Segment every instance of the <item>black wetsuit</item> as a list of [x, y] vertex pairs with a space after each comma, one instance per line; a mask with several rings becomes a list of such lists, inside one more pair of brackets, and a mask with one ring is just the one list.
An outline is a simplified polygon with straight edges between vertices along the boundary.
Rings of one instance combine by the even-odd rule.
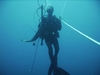
[[[59, 36], [59, 32], [57, 32], [61, 30], [61, 21], [57, 18], [54, 16], [51, 17], [48, 17], [44, 18], [43, 22], [44, 28], [45, 26], [43, 33], [41, 34], [41, 38], [45, 40], [45, 42], [48, 48], [48, 51], [51, 62], [48, 73], [48, 75], [51, 75], [53, 71], [54, 74], [57, 66], [57, 57], [59, 50], [59, 46], [58, 39], [57, 39]], [[54, 46], [55, 53], [53, 53], [53, 48]], [[55, 73], [54, 75], [56, 75]]]

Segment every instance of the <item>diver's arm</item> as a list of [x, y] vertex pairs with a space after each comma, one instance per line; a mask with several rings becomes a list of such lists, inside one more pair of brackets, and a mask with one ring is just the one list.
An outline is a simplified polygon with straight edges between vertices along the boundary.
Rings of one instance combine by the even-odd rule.
[[39, 36], [37, 32], [36, 33], [32, 39], [30, 40], [22, 40], [20, 41], [27, 42], [35, 42], [33, 41], [37, 40], [38, 36]]
[[20, 41], [29, 42], [33, 42], [37, 40], [43, 31], [44, 30], [44, 26], [42, 24], [41, 26], [41, 22], [38, 27], [38, 31], [35, 33], [34, 37], [30, 40], [22, 40]]
[[59, 24], [58, 30], [60, 31], [62, 28], [61, 20], [59, 19], [58, 25]]

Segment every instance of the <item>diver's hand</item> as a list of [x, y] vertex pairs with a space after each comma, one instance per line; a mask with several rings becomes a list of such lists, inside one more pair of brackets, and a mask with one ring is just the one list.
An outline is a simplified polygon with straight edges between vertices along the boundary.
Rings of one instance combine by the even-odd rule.
[[21, 41], [25, 42], [27, 41], [22, 39]]

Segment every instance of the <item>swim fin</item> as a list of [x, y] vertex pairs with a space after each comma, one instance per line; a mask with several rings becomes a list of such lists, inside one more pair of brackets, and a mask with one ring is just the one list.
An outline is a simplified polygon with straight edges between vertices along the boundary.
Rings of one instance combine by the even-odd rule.
[[59, 67], [57, 67], [56, 74], [57, 75], [71, 75], [63, 69]]

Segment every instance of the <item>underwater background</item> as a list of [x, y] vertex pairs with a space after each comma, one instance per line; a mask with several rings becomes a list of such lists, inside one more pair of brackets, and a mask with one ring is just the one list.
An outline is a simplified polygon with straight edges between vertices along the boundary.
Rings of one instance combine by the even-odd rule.
[[[48, 70], [50, 63], [47, 46], [44, 44], [42, 47], [39, 42], [37, 52], [35, 62], [34, 61], [33, 73], [30, 72], [32, 67], [33, 62], [36, 49], [36, 46], [31, 45], [34, 43], [26, 43], [21, 41], [21, 39], [29, 40], [33, 37], [35, 33], [34, 30], [37, 31], [38, 27], [39, 19], [41, 15], [40, 14], [40, 9], [38, 10], [39, 16], [37, 15], [36, 10], [37, 10], [39, 6], [37, 2], [37, 0], [0, 0], [0, 75], [47, 75]], [[58, 66], [62, 68], [67, 71], [70, 75], [100, 75], [100, 45], [97, 44], [88, 39], [75, 31], [69, 27], [62, 23], [62, 30], [58, 33], [60, 33], [59, 43], [60, 47], [60, 49], [58, 57]], [[67, 1], [62, 15], [62, 20], [63, 20], [80, 31], [92, 38], [100, 42], [100, 1], [98, 0], [66, 0]], [[64, 3], [65, 5], [65, 0], [51, 0], [47, 0], [47, 5], [50, 5], [54, 7], [54, 14], [59, 18], [60, 15], [63, 8]], [[40, 5], [44, 4], [44, 0], [39, 0]]]

